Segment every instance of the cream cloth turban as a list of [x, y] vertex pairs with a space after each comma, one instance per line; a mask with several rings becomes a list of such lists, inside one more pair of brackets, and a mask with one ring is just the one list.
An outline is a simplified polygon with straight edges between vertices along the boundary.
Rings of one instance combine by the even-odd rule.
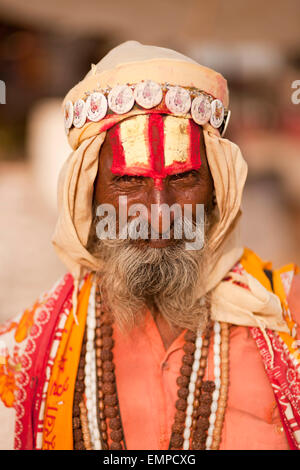
[[[118, 122], [132, 116], [146, 114], [146, 110], [134, 109], [128, 113], [121, 115], [113, 115], [100, 122], [88, 122], [81, 128], [71, 128], [69, 135], [69, 141], [73, 151], [66, 162], [60, 174], [58, 189], [59, 216], [53, 239], [53, 243], [57, 253], [74, 276], [76, 287], [80, 278], [87, 272], [99, 269], [99, 260], [94, 258], [86, 249], [92, 218], [93, 185], [97, 174], [99, 153], [106, 135], [106, 130]], [[230, 292], [217, 289], [225, 275], [242, 256], [243, 250], [239, 234], [239, 221], [241, 214], [241, 202], [243, 189], [247, 174], [247, 165], [237, 145], [221, 137], [217, 130], [206, 124], [203, 128], [207, 157], [214, 183], [219, 214], [219, 220], [214, 229], [210, 243], [213, 254], [206, 284], [206, 292], [212, 291], [213, 299], [213, 315], [215, 319], [237, 322], [222, 307], [222, 299], [227, 296], [230, 301], [235, 303]], [[102, 88], [119, 84], [134, 83], [147, 79], [162, 83], [169, 82], [181, 86], [195, 87], [205, 91], [223, 102], [224, 106], [228, 106], [228, 93], [226, 80], [219, 74], [174, 51], [167, 49], [142, 45], [131, 40], [114, 49], [95, 66], [66, 96], [64, 104], [69, 100], [73, 102], [84, 97], [85, 92], [93, 91], [99, 82]], [[253, 317], [252, 308], [254, 304], [260, 311], [268, 310], [268, 314], [261, 322], [267, 317], [267, 326], [278, 329], [283, 328], [280, 303], [276, 296], [264, 290], [264, 297], [258, 284], [251, 283], [250, 303], [248, 291], [246, 300], [241, 293], [235, 306], [235, 316], [241, 313], [240, 324], [252, 325], [257, 323]], [[272, 297], [272, 312], [265, 306], [269, 304]], [[184, 118], [192, 118], [189, 114]]]

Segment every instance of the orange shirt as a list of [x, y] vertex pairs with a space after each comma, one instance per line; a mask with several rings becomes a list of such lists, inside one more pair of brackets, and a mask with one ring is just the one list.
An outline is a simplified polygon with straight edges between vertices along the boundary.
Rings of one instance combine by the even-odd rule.
[[[116, 328], [114, 334], [115, 343], [114, 352], [117, 385], [120, 409], [127, 448], [129, 450], [164, 450], [168, 449], [170, 436], [175, 413], [175, 403], [178, 397], [176, 380], [179, 374], [183, 354], [184, 332], [181, 333], [166, 351], [152, 315], [148, 312], [143, 326], [135, 327], [127, 337]], [[220, 449], [261, 449], [280, 450], [289, 448], [281, 423], [273, 392], [265, 371], [260, 354], [248, 328], [233, 326], [230, 331], [230, 368], [228, 402], [225, 418]], [[210, 344], [205, 380], [213, 380], [213, 345]]]

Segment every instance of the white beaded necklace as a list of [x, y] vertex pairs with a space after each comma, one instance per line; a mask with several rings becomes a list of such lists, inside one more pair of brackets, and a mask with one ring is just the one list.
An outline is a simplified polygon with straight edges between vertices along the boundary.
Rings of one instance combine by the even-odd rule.
[[202, 344], [202, 334], [198, 330], [195, 345], [196, 349], [195, 349], [193, 365], [192, 366], [192, 372], [190, 378], [189, 386], [188, 390], [189, 392], [187, 400], [187, 407], [186, 412], [185, 427], [183, 437], [184, 437], [183, 450], [189, 450], [190, 440], [191, 428], [192, 422], [193, 406], [194, 398], [195, 386], [197, 379], [197, 375], [200, 365], [201, 352]]
[[[203, 344], [202, 333], [198, 330], [195, 346], [194, 360], [192, 368], [192, 372], [190, 377], [189, 388], [188, 387], [189, 392], [187, 400], [187, 406], [184, 432], [183, 437], [184, 437], [183, 450], [188, 450], [190, 445], [190, 440], [192, 420], [195, 386], [197, 379], [197, 375], [200, 365], [202, 342]], [[219, 322], [215, 321], [214, 326], [214, 369], [215, 389], [212, 396], [211, 413], [210, 412], [208, 434], [206, 442], [206, 450], [209, 450], [212, 443], [212, 439], [214, 428], [214, 424], [215, 422], [221, 383], [220, 374], [220, 349], [221, 337], [220, 332], [221, 330]]]
[[214, 344], [213, 348], [214, 352], [214, 375], [215, 389], [212, 395], [211, 413], [209, 419], [209, 423], [208, 434], [206, 442], [206, 450], [210, 450], [212, 442], [214, 427], [216, 419], [216, 414], [218, 407], [218, 401], [220, 392], [221, 382], [220, 375], [221, 377], [221, 371], [220, 366], [221, 362], [220, 355], [220, 349], [221, 337], [220, 333], [221, 329], [219, 322], [215, 321], [213, 329], [214, 329]]

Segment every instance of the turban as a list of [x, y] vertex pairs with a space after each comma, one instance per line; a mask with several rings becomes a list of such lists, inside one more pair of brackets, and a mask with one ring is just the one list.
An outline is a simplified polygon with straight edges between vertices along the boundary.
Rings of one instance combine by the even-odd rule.
[[[59, 178], [58, 191], [58, 202], [59, 214], [53, 240], [56, 252], [74, 276], [76, 286], [86, 272], [99, 270], [99, 261], [86, 248], [92, 220], [92, 207], [94, 184], [98, 171], [99, 153], [106, 136], [106, 131], [114, 126], [121, 126], [125, 122], [134, 122], [136, 130], [146, 116], [153, 114], [170, 116], [170, 122], [180, 123], [181, 127], [187, 126], [194, 117], [190, 108], [185, 113], [173, 100], [173, 110], [166, 106], [167, 98], [154, 106], [131, 106], [118, 109], [119, 104], [123, 105], [122, 99], [118, 101], [113, 91], [125, 85], [141, 83], [148, 81], [164, 86], [170, 84], [184, 90], [199, 90], [227, 108], [229, 103], [229, 98], [226, 80], [218, 73], [193, 61], [189, 58], [172, 50], [151, 46], [146, 46], [134, 41], [129, 41], [115, 48], [96, 65], [92, 65], [90, 72], [68, 93], [63, 102], [69, 142], [73, 150], [63, 167]], [[237, 145], [222, 137], [218, 127], [209, 120], [202, 125], [208, 163], [214, 183], [218, 212], [218, 220], [213, 228], [209, 243], [212, 254], [204, 291], [214, 291], [228, 272], [241, 257], [243, 250], [239, 234], [239, 224], [241, 213], [241, 204], [243, 189], [247, 174], [247, 165]], [[97, 121], [90, 112], [89, 118], [80, 115], [80, 107], [84, 107], [88, 96], [97, 90], [102, 93], [104, 89], [112, 90], [110, 107], [116, 111], [106, 113], [105, 102], [97, 110], [104, 115]], [[269, 301], [269, 297], [262, 302], [263, 308]], [[173, 144], [174, 159], [178, 158]], [[76, 125], [70, 125], [70, 108], [71, 118]]]

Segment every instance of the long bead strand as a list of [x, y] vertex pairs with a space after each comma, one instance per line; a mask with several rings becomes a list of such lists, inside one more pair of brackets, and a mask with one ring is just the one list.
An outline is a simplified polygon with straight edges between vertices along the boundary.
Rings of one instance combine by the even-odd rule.
[[[111, 313], [103, 304], [100, 297], [100, 291], [98, 286], [96, 293], [96, 313], [97, 317], [96, 340], [97, 374], [98, 382], [98, 395], [100, 431], [102, 439], [104, 444], [103, 448], [108, 449], [108, 435], [111, 439], [110, 450], [119, 450], [126, 449], [126, 443], [122, 426], [116, 385], [115, 368], [113, 360], [113, 347], [114, 343], [113, 336], [113, 327], [112, 329], [113, 319]], [[106, 419], [109, 422], [107, 427]]]
[[219, 398], [218, 408], [216, 414], [215, 426], [214, 429], [211, 447], [212, 450], [218, 450], [220, 444], [225, 412], [226, 408], [228, 395], [229, 375], [229, 334], [230, 332], [228, 323], [221, 323], [221, 384]]
[[96, 295], [96, 320], [95, 339], [96, 361], [97, 389], [98, 388], [97, 398], [98, 416], [98, 426], [99, 428], [102, 447], [103, 450], [108, 450], [108, 444], [107, 425], [104, 411], [105, 407], [104, 402], [104, 397], [103, 370], [103, 362], [101, 357], [102, 353], [103, 341], [101, 330], [101, 326], [103, 323], [103, 318], [102, 303], [99, 288], [97, 284]]
[[197, 376], [196, 385], [193, 415], [192, 430], [192, 450], [200, 450], [203, 446], [203, 440], [206, 435], [206, 431], [208, 427], [208, 419], [203, 414], [204, 411], [205, 415], [207, 406], [205, 403], [209, 397], [207, 394], [211, 389], [211, 385], [207, 385], [207, 383], [203, 381], [207, 364], [208, 353], [211, 333], [211, 325], [209, 324], [204, 335], [202, 342], [200, 365]]
[[200, 365], [201, 354], [202, 342], [202, 335], [200, 331], [198, 331], [197, 336], [195, 343], [194, 362], [193, 360], [192, 371], [190, 378], [188, 391], [187, 404], [185, 423], [185, 426], [183, 436], [184, 440], [183, 445], [183, 450], [188, 450], [190, 446], [190, 440], [192, 424], [192, 419], [194, 399], [195, 390], [196, 386], [197, 376]]
[[93, 449], [91, 441], [90, 433], [89, 428], [87, 415], [87, 411], [86, 407], [82, 401], [79, 405], [80, 409], [80, 417], [82, 430], [83, 438], [83, 442], [85, 450], [91, 450]]
[[208, 434], [206, 442], [206, 450], [210, 449], [212, 443], [212, 439], [218, 406], [218, 402], [219, 398], [221, 383], [221, 377], [220, 362], [221, 364], [220, 355], [220, 349], [221, 337], [220, 332], [221, 330], [220, 323], [216, 321], [213, 328], [214, 330], [214, 343], [213, 347], [214, 353], [214, 377], [215, 389], [212, 395], [211, 412], [209, 418], [209, 427], [207, 433]]
[[[181, 375], [177, 378], [178, 390], [178, 399], [176, 403], [176, 412], [171, 436], [169, 449], [191, 449], [218, 449], [220, 444], [225, 411], [227, 402], [229, 374], [228, 356], [229, 346], [229, 324], [215, 322], [213, 327], [214, 333], [213, 355], [214, 369], [214, 382], [209, 380], [203, 381], [207, 362], [211, 323], [203, 336], [198, 331], [197, 335], [190, 330], [185, 333], [184, 355], [182, 360]], [[108, 432], [111, 439], [110, 448], [116, 450], [126, 448], [116, 387], [115, 366], [113, 360], [113, 322], [111, 313], [105, 310], [105, 305], [101, 302], [99, 289], [94, 282], [90, 293], [85, 337], [83, 343], [77, 381], [79, 400], [83, 387], [83, 377], [85, 388], [85, 399], [76, 406], [75, 399], [73, 425], [76, 444], [74, 448], [99, 449], [108, 449]]]
[[194, 357], [196, 334], [191, 331], [187, 331], [184, 336], [186, 343], [184, 347], [185, 354], [182, 359], [182, 366], [180, 369], [180, 375], [177, 379], [177, 384], [179, 387], [177, 394], [179, 398], [175, 403], [176, 411], [170, 441], [169, 450], [177, 450], [182, 448], [184, 441], [183, 433], [185, 429], [186, 413], [187, 407], [192, 405], [187, 405], [187, 398], [189, 394], [189, 390], [188, 388], [192, 371], [192, 365], [194, 362]]

